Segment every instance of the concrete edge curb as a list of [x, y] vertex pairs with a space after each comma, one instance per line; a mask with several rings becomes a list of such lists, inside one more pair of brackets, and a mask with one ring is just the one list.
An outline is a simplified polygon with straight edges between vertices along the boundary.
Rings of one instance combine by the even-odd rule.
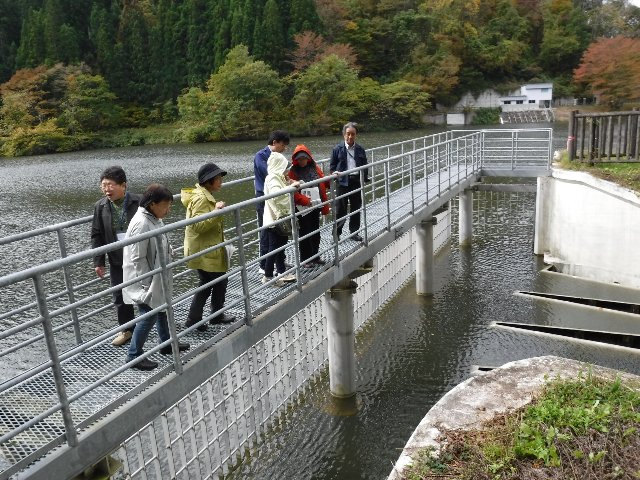
[[387, 480], [400, 480], [405, 467], [412, 463], [412, 456], [415, 452], [428, 446], [439, 448], [438, 437], [441, 431], [455, 429], [469, 430], [480, 427], [482, 423], [491, 419], [496, 415], [518, 409], [531, 401], [548, 379], [561, 378], [575, 378], [578, 372], [591, 369], [592, 373], [602, 378], [614, 378], [618, 375], [624, 380], [634, 380], [640, 382], [640, 376], [630, 374], [599, 366], [554, 356], [543, 356], [514, 361], [485, 373], [472, 377], [457, 385], [442, 397], [428, 412], [414, 431], [389, 475]]

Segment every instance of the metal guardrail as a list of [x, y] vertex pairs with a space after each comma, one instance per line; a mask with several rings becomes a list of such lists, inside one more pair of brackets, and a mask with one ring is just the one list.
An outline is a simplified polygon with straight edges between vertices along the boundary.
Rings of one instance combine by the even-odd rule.
[[[235, 278], [237, 288], [228, 294], [223, 311], [233, 311], [240, 319], [202, 344], [210, 345], [244, 325], [251, 326], [254, 317], [285, 294], [298, 290], [316, 273], [302, 271], [297, 249], [293, 248], [293, 264], [289, 271], [296, 274], [296, 282], [290, 287], [275, 294], [273, 289], [260, 283], [256, 275], [260, 258], [256, 253], [259, 229], [255, 220], [244, 220], [255, 216], [255, 203], [277, 195], [271, 195], [258, 199], [252, 198], [197, 218], [175, 222], [158, 230], [98, 248], [67, 255], [68, 246], [63, 231], [91, 220], [87, 217], [0, 239], [0, 246], [35, 238], [55, 231], [61, 258], [0, 277], [0, 295], [13, 296], [0, 307], [2, 349], [0, 359], [5, 365], [18, 363], [25, 366], [0, 383], [0, 405], [20, 400], [23, 388], [35, 395], [20, 416], [11, 412], [0, 423], [0, 449], [8, 462], [4, 472], [15, 472], [63, 441], [72, 446], [77, 445], [77, 432], [105, 412], [115, 407], [171, 371], [181, 375], [184, 363], [202, 350], [174, 354], [168, 367], [154, 375], [132, 374], [128, 364], [101, 364], [99, 356], [109, 349], [108, 340], [123, 327], [110, 327], [104, 318], [114, 287], [102, 288], [98, 279], [85, 280], [87, 271], [94, 274], [90, 262], [94, 256], [167, 233], [178, 234], [188, 225], [221, 215], [232, 221], [225, 242], [198, 255], [233, 244], [238, 250], [238, 263], [222, 278]], [[548, 169], [551, 156], [551, 129], [536, 130], [452, 131], [368, 150], [370, 180], [360, 191], [363, 201], [361, 234], [366, 245], [380, 230], [389, 231], [398, 215], [413, 215], [417, 205], [427, 204], [458, 183], [486, 167], [512, 170], [533, 165]], [[154, 311], [167, 309], [171, 340], [147, 350], [143, 356], [154, 355], [161, 348], [188, 337], [193, 346], [198, 337], [195, 325], [187, 329], [180, 328], [177, 318], [184, 313], [185, 305], [196, 291], [184, 263], [191, 258], [162, 259], [160, 267], [147, 275], [174, 276], [174, 295]], [[330, 218], [321, 228], [322, 235], [332, 237], [318, 253], [329, 261], [325, 268], [338, 265], [353, 245], [348, 239], [338, 239], [333, 230], [338, 176], [330, 176], [330, 204], [332, 208]], [[133, 375], [137, 387], [92, 410], [85, 405], [96, 401], [91, 394], [99, 387]], [[76, 378], [75, 362], [91, 356], [97, 371], [90, 377]], [[391, 201], [395, 192], [411, 192], [400, 205]], [[373, 205], [383, 206], [384, 215], [370, 215]], [[293, 207], [293, 187], [284, 191]], [[227, 184], [250, 182], [254, 177], [247, 177]], [[298, 232], [294, 230], [293, 246], [300, 240]], [[360, 172], [363, 176], [365, 166], [348, 173]], [[37, 359], [35, 363], [23, 362], [30, 357]], [[213, 312], [204, 322], [221, 312]], [[327, 159], [318, 162], [326, 166]]]

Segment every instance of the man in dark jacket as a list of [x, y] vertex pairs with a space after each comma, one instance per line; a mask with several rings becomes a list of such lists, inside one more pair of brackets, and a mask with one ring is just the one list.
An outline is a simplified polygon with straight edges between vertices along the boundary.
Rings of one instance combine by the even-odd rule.
[[[364, 241], [358, 233], [360, 226], [360, 210], [362, 206], [360, 171], [355, 171], [348, 175], [341, 176], [338, 181], [337, 195], [344, 198], [339, 198], [336, 207], [336, 226], [337, 236], [340, 237], [345, 222], [344, 218], [350, 205], [351, 214], [349, 221], [350, 238], [359, 242]], [[355, 142], [358, 131], [356, 122], [349, 122], [342, 127], [344, 142], [335, 146], [332, 152], [330, 160], [330, 173], [343, 172], [368, 164], [364, 148]], [[364, 181], [368, 182], [368, 169], [364, 169]]]
[[[113, 166], [106, 169], [100, 176], [100, 187], [105, 196], [95, 204], [91, 232], [91, 240], [92, 248], [100, 247], [124, 238], [128, 225], [138, 208], [140, 199], [139, 195], [127, 192], [126, 175], [123, 169], [119, 166]], [[108, 252], [110, 281], [112, 286], [120, 285], [123, 280], [122, 263], [123, 265], [122, 248]], [[113, 293], [114, 304], [116, 308], [118, 322], [121, 326], [135, 318], [133, 305], [124, 304], [121, 290]], [[129, 327], [118, 334], [111, 343], [117, 346], [125, 344], [131, 339], [133, 327]], [[102, 279], [105, 274], [105, 254], [94, 257], [94, 265], [96, 274]]]

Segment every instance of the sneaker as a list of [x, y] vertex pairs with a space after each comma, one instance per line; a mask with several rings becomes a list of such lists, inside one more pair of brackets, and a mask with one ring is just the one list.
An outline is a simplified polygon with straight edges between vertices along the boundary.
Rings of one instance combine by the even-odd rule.
[[[185, 323], [185, 328], [188, 328], [194, 325], [200, 321], [201, 320], [193, 320], [188, 318], [186, 322]], [[202, 332], [206, 331], [208, 327], [206, 323], [202, 323], [204, 324], [197, 326], [197, 330]]]
[[319, 257], [315, 259], [312, 261], [318, 265], [325, 265], [326, 263], [326, 261]]
[[261, 275], [264, 275], [265, 273], [265, 271], [263, 267], [261, 267], [258, 269], [258, 273]]
[[314, 262], [307, 262], [309, 263], [304, 263], [302, 266], [302, 268], [308, 269], [313, 268], [315, 267]]
[[112, 345], [116, 346], [120, 346], [125, 344], [131, 340], [132, 336], [132, 332], [128, 330], [127, 330], [120, 332], [112, 341]]
[[349, 238], [350, 239], [357, 242], [363, 242], [363, 238], [359, 235], [356, 233], [352, 234], [351, 234]]
[[[155, 369], [158, 365], [158, 363], [150, 360], [146, 358], [145, 358], [134, 364], [130, 367], [138, 370], [144, 370], [146, 371]], [[127, 356], [127, 363], [135, 359], [128, 358]]]
[[[172, 345], [170, 345], [160, 349], [160, 353], [164, 355], [169, 355], [173, 353]], [[190, 348], [190, 344], [185, 342], [180, 342], [179, 341], [178, 346], [179, 351], [185, 351], [189, 349]]]
[[216, 317], [215, 317], [208, 322], [211, 324], [226, 324], [234, 322], [236, 319], [236, 317], [225, 313]]
[[283, 282], [295, 282], [296, 280], [296, 276], [292, 274], [285, 274], [287, 275], [282, 275], [278, 277], [278, 281], [279, 280]]
[[[268, 285], [271, 287], [278, 288], [284, 286], [284, 282], [281, 278], [277, 278], [277, 279]], [[263, 276], [261, 280], [262, 284], [266, 284], [273, 280], [273, 277], [269, 277]]]

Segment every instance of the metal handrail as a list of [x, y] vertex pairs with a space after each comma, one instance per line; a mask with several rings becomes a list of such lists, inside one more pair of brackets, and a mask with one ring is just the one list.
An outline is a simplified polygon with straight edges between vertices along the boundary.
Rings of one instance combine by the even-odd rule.
[[[82, 288], [73, 284], [70, 274], [65, 284], [66, 289], [51, 296], [45, 295], [44, 276], [143, 240], [153, 239], [208, 219], [223, 216], [233, 218], [233, 226], [224, 231], [230, 235], [224, 242], [191, 256], [174, 259], [160, 258], [160, 267], [146, 273], [147, 277], [157, 274], [162, 276], [165, 296], [161, 305], [144, 316], [167, 309], [170, 339], [146, 351], [145, 355], [150, 355], [167, 345], [173, 345], [173, 371], [179, 375], [182, 371], [182, 358], [177, 346], [178, 340], [193, 331], [195, 325], [177, 334], [174, 308], [205, 287], [193, 287], [186, 291], [169, 295], [169, 277], [182, 278], [189, 260], [232, 244], [237, 247], [240, 264], [210, 284], [239, 275], [241, 294], [220, 311], [241, 306], [244, 318], [233, 326], [230, 331], [242, 325], [251, 326], [255, 310], [251, 297], [256, 291], [269, 287], [261, 285], [251, 290], [248, 268], [259, 260], [248, 251], [256, 245], [255, 236], [269, 226], [253, 228], [254, 221], [242, 223], [240, 214], [246, 210], [254, 211], [257, 203], [284, 195], [288, 195], [292, 213], [282, 221], [291, 221], [297, 214], [294, 201], [295, 187], [288, 187], [277, 193], [248, 199], [198, 217], [177, 221], [155, 230], [100, 247], [79, 252], [57, 259], [0, 277], [0, 289], [31, 280], [36, 288], [36, 302], [26, 307], [14, 308], [0, 318], [8, 319], [16, 312], [23, 313], [37, 306], [39, 315], [0, 333], [0, 339], [41, 324], [43, 331], [36, 337], [46, 341], [50, 357], [41, 364], [0, 384], [0, 395], [37, 375], [51, 369], [56, 383], [57, 397], [52, 405], [17, 428], [5, 432], [0, 440], [5, 442], [56, 411], [62, 412], [67, 442], [73, 446], [77, 440], [76, 427], [70, 411], [71, 403], [126, 370], [130, 364], [123, 364], [101, 376], [77, 392], [69, 394], [65, 391], [62, 373], [67, 361], [101, 343], [124, 327], [134, 325], [141, 317], [132, 320], [125, 325], [107, 329], [92, 338], [85, 340], [76, 335], [76, 346], [60, 353], [54, 337], [62, 330], [77, 326], [108, 306], [80, 316], [76, 310], [138, 281], [141, 277], [114, 287], [105, 288], [96, 293], [82, 294], [85, 286], [100, 288], [95, 281], [83, 283]], [[325, 202], [332, 206], [331, 219], [320, 227], [321, 231], [331, 229], [331, 246], [326, 250], [333, 258], [334, 265], [339, 265], [341, 260], [340, 247], [345, 241], [338, 238], [335, 229], [336, 218], [337, 184], [342, 175], [360, 174], [362, 229], [365, 246], [374, 239], [371, 225], [384, 220], [384, 231], [392, 229], [394, 216], [400, 209], [403, 215], [413, 215], [418, 205], [428, 203], [437, 196], [429, 187], [428, 179], [437, 180], [438, 195], [480, 171], [486, 159], [480, 155], [486, 151], [488, 140], [483, 131], [451, 131], [367, 150], [372, 161], [367, 165], [305, 183], [308, 187], [329, 181], [330, 198]], [[535, 132], [543, 132], [542, 139], [528, 138], [518, 130], [498, 130], [493, 152], [512, 168], [517, 168], [518, 156], [513, 154], [520, 142], [545, 143], [544, 149], [534, 149], [541, 166], [549, 166], [551, 133], [541, 129]], [[85, 217], [0, 239], [2, 245], [89, 222], [92, 217]], [[304, 282], [298, 251], [294, 250], [292, 271], [296, 273], [296, 289], [301, 290]], [[412, 193], [406, 205], [392, 207], [390, 200], [394, 193], [404, 189]], [[384, 206], [384, 216], [369, 219], [369, 210], [373, 201]], [[54, 326], [52, 320], [72, 311], [72, 321]], [[416, 184], [425, 182], [424, 202], [415, 198]], [[4, 353], [11, 353], [32, 343], [28, 340], [8, 348]], [[440, 175], [441, 169], [457, 167], [455, 177]], [[47, 304], [54, 298], [58, 301], [66, 300], [67, 304], [57, 308]], [[228, 182], [226, 186], [252, 181], [253, 176]], [[364, 183], [365, 169], [371, 169], [371, 182]], [[512, 151], [502, 150], [506, 141], [512, 144]], [[294, 231], [293, 246], [301, 239]], [[400, 153], [392, 153], [393, 148], [400, 148]], [[317, 163], [327, 163], [326, 158]]]

